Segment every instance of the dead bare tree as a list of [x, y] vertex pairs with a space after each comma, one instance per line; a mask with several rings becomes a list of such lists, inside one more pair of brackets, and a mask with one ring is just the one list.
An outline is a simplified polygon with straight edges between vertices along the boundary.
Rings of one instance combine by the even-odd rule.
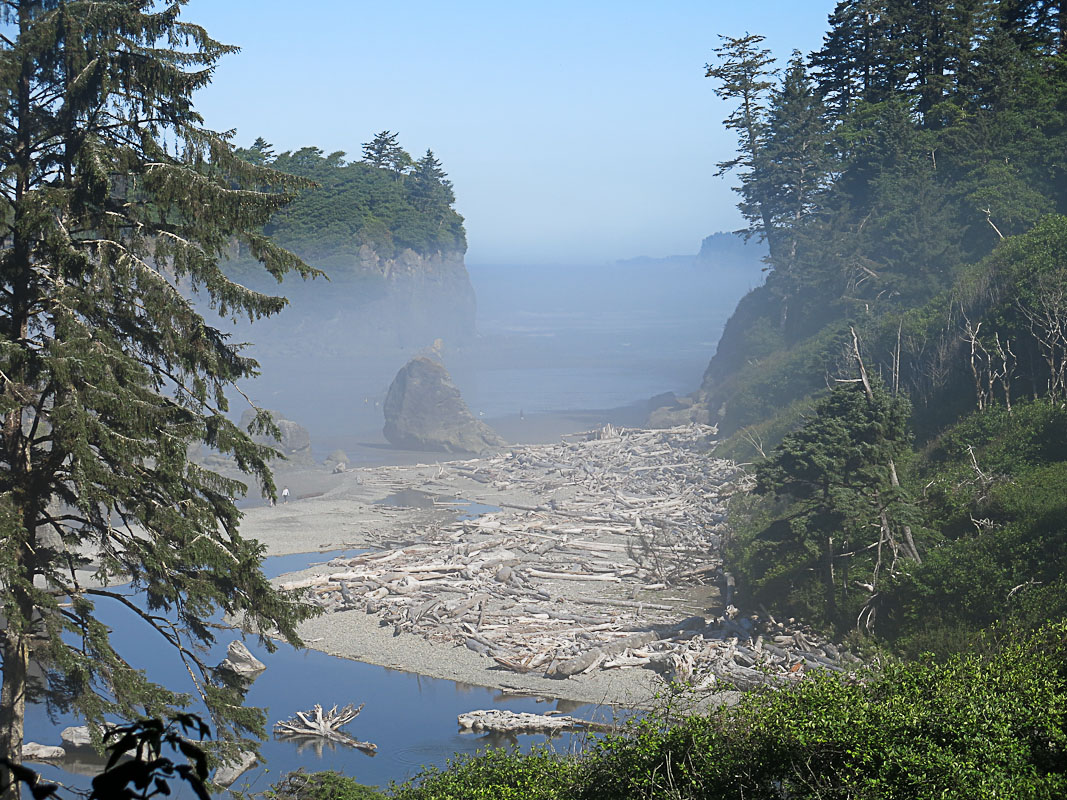
[[353, 721], [363, 709], [364, 704], [359, 705], [349, 704], [339, 710], [336, 705], [325, 712], [320, 704], [316, 704], [312, 709], [306, 712], [298, 711], [294, 717], [287, 721], [276, 722], [273, 729], [277, 737], [288, 738], [317, 737], [358, 749], [369, 754], [374, 754], [378, 747], [373, 743], [361, 741], [339, 730], [339, 728]]
[[1049, 371], [1048, 390], [1050, 399], [1059, 403], [1067, 402], [1067, 283], [1060, 278], [1041, 275], [1029, 298], [1017, 300], [1017, 305], [1029, 324], [1030, 330], [1038, 344]]
[[[879, 537], [876, 547], [876, 557], [871, 583], [863, 585], [869, 591], [869, 596], [857, 620], [857, 625], [865, 625], [868, 629], [872, 629], [876, 612], [877, 582], [882, 566], [884, 548], [888, 548], [894, 558], [890, 569], [894, 571], [900, 555], [921, 564], [922, 560], [915, 543], [910, 525], [905, 523], [900, 526], [904, 541], [899, 541], [894, 534], [889, 514], [888, 503], [879, 491], [875, 498], [879, 512]], [[852, 354], [860, 374], [859, 380], [862, 384], [868, 401], [875, 403], [875, 397], [860, 350], [859, 339], [854, 327], [850, 326], [852, 341]], [[887, 464], [891, 485], [894, 490], [900, 490], [900, 484], [894, 458], [890, 456]]]
[[982, 324], [973, 325], [961, 305], [961, 315], [963, 322], [963, 339], [970, 347], [970, 367], [975, 387], [977, 406], [978, 410], [982, 410], [993, 404], [998, 383], [1002, 391], [1007, 409], [1011, 412], [1011, 386], [1017, 359], [1007, 338], [1002, 343], [998, 332], [994, 332], [990, 350], [980, 336]]

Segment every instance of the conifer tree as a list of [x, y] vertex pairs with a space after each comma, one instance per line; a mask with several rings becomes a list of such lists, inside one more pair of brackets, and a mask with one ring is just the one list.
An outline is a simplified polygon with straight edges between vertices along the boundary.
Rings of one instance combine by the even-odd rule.
[[[797, 572], [818, 575], [822, 586], [825, 620], [845, 624], [850, 620], [839, 616], [845, 608], [855, 613], [857, 605], [876, 591], [880, 572], [894, 569], [899, 559], [919, 560], [909, 529], [900, 530], [916, 513], [897, 482], [895, 463], [907, 451], [910, 405], [904, 396], [891, 396], [878, 381], [867, 382], [866, 375], [862, 387], [858, 381], [839, 385], [815, 404], [812, 415], [799, 429], [785, 436], [770, 456], [756, 465], [756, 493], [789, 497], [798, 502], [788, 524], [787, 543], [780, 544], [780, 553], [788, 552], [790, 543], [803, 555]], [[851, 606], [846, 605], [849, 594], [857, 596]]]
[[255, 164], [263, 166], [271, 164], [275, 157], [273, 146], [262, 137], [257, 137], [250, 148], [239, 148], [236, 152], [241, 158]]
[[413, 159], [398, 143], [399, 134], [384, 130], [375, 135], [372, 141], [363, 143], [363, 160], [373, 166], [390, 170], [395, 174], [398, 180], [414, 163]]
[[828, 19], [830, 27], [824, 38], [823, 48], [812, 54], [811, 60], [816, 73], [820, 92], [827, 104], [840, 114], [848, 112], [860, 100], [872, 101], [878, 70], [878, 56], [883, 34], [884, 4], [874, 0], [841, 0]]
[[804, 226], [808, 221], [828, 180], [833, 162], [829, 129], [825, 121], [825, 108], [812, 87], [801, 53], [794, 51], [779, 85], [771, 94], [767, 116], [765, 140], [755, 162], [748, 188], [761, 205], [761, 213], [771, 222], [779, 245], [772, 261], [777, 273], [789, 275], [794, 288], [800, 278], [795, 273]]
[[416, 162], [412, 174], [414, 185], [412, 191], [415, 202], [424, 210], [437, 209], [444, 212], [455, 200], [452, 182], [447, 177], [447, 173], [443, 170], [441, 162], [436, 158], [432, 150], [427, 149], [425, 155]]
[[[20, 760], [25, 704], [31, 689], [30, 658], [42, 666], [52, 699], [88, 719], [160, 717], [189, 704], [191, 696], [155, 685], [113, 648], [97, 615], [100, 604], [120, 608], [143, 633], [143, 647], [169, 646], [188, 669], [199, 706], [210, 714], [223, 739], [234, 741], [262, 731], [262, 713], [241, 707], [239, 690], [217, 682], [195, 647], [214, 638], [208, 619], [219, 611], [233, 616], [271, 648], [267, 632], [297, 642], [296, 623], [308, 613], [294, 598], [275, 592], [259, 570], [264, 549], [240, 535], [235, 500], [247, 487], [190, 461], [189, 447], [198, 443], [228, 455], [270, 495], [275, 493], [267, 462], [273, 453], [227, 419], [227, 388], [254, 373], [257, 366], [199, 313], [190, 296], [199, 292], [221, 316], [257, 318], [281, 311], [285, 299], [257, 293], [227, 279], [218, 264], [238, 245], [278, 279], [292, 270], [308, 277], [313, 271], [261, 234], [263, 225], [303, 181], [236, 158], [226, 138], [205, 128], [190, 98], [209, 81], [216, 61], [236, 49], [214, 41], [202, 28], [179, 19], [185, 0], [7, 0], [0, 5], [5, 36], [0, 38], [0, 464], [0, 598], [3, 683], [0, 693], [0, 756]], [[272, 429], [266, 413], [254, 422], [256, 432]]]
[[737, 102], [737, 106], [723, 122], [725, 127], [738, 132], [738, 155], [734, 158], [717, 164], [717, 175], [722, 175], [735, 169], [741, 169], [740, 186], [735, 188], [743, 198], [738, 208], [750, 223], [745, 235], [766, 239], [772, 260], [775, 256], [777, 243], [769, 211], [758, 191], [751, 185], [756, 176], [757, 164], [766, 136], [766, 106], [769, 91], [774, 84], [773, 58], [768, 50], [761, 47], [764, 36], [748, 34], [740, 39], [721, 35], [722, 45], [713, 50], [718, 62], [706, 65], [706, 77], [714, 78], [718, 83], [714, 92], [723, 100]]

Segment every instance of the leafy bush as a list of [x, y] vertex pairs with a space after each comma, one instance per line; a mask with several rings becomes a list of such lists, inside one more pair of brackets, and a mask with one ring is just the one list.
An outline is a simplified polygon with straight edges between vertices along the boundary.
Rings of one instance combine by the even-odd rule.
[[584, 757], [572, 758], [539, 751], [527, 756], [496, 751], [457, 762], [444, 771], [433, 770], [395, 790], [394, 796], [406, 800], [446, 800], [455, 798], [531, 798], [559, 800], [617, 800], [621, 798], [669, 798], [673, 800], [852, 798], [858, 800], [960, 798], [1056, 798], [1067, 794], [1067, 625], [1060, 623], [1002, 647], [991, 641], [989, 651], [957, 656], [944, 663], [895, 663], [853, 676], [819, 674], [783, 691], [746, 695], [739, 704], [669, 725], [650, 717], [633, 724], [626, 733], [601, 740]]
[[528, 754], [497, 749], [474, 756], [463, 757], [451, 762], [446, 770], [428, 769], [412, 780], [394, 788], [393, 797], [399, 800], [548, 800], [569, 796], [568, 792], [575, 780], [576, 761], [570, 757], [558, 755], [547, 749], [536, 749]]
[[982, 629], [997, 622], [1025, 631], [1035, 630], [1047, 620], [1067, 614], [1067, 428], [1067, 410], [1044, 400], [1016, 405], [1011, 414], [999, 405], [973, 414], [948, 430], [930, 447], [914, 481], [923, 488], [926, 517], [940, 535], [925, 554], [922, 565], [914, 565], [887, 586], [883, 600], [886, 613], [881, 634], [889, 638], [901, 652], [916, 655], [925, 649], [946, 655]]

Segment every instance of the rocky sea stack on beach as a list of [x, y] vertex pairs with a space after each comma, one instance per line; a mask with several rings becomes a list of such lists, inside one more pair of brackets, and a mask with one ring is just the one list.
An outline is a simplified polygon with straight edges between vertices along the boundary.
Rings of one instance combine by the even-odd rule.
[[481, 453], [506, 444], [504, 440], [485, 424], [473, 417], [456, 386], [443, 366], [429, 358], [421, 356], [413, 359], [398, 372], [390, 387], [384, 403], [385, 426], [383, 432], [387, 440], [395, 446], [408, 449], [438, 451], [453, 453]]

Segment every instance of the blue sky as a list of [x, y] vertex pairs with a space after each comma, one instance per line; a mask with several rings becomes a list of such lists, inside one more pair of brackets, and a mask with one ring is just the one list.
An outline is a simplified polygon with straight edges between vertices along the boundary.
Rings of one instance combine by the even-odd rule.
[[458, 210], [465, 216], [469, 242], [468, 262], [477, 264], [602, 263], [621, 258], [696, 252], [703, 235], [740, 225], [729, 180], [714, 178], [714, 163], [731, 157], [735, 141], [720, 125], [729, 109], [713, 95], [713, 82], [702, 75], [721, 34], [763, 33], [769, 46], [783, 61], [794, 47], [806, 53], [819, 46], [834, 0], [724, 2], [720, 0], [640, 2], [488, 2], [404, 0], [373, 4], [332, 0], [191, 0], [183, 17], [206, 26], [215, 38], [243, 49], [221, 62], [212, 85], [198, 96], [197, 105], [211, 128], [236, 131], [239, 145], [263, 135], [279, 151], [312, 145], [358, 158], [361, 144], [383, 129], [399, 131], [401, 144], [417, 156], [432, 147], [455, 183]]

